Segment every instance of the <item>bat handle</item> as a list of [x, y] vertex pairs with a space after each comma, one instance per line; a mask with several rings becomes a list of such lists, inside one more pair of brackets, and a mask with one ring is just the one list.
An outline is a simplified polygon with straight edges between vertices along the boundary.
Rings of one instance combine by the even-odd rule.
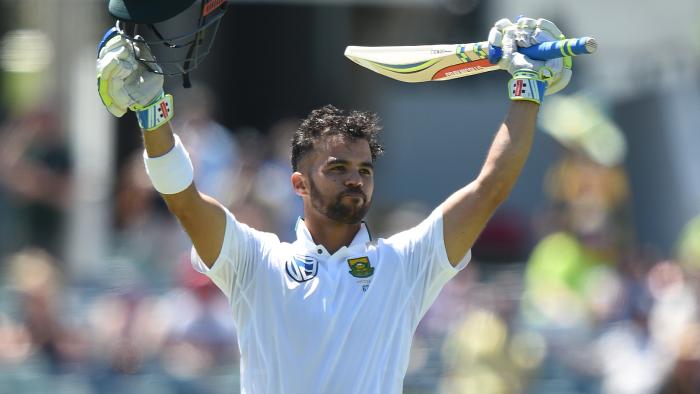
[[[595, 39], [591, 37], [582, 37], [556, 41], [546, 42], [528, 47], [519, 47], [518, 51], [535, 60], [548, 60], [566, 56], [573, 56], [585, 54], [593, 54], [597, 49], [597, 43]], [[490, 46], [489, 49], [488, 57], [491, 64], [496, 64], [502, 58], [502, 48], [498, 47]]]

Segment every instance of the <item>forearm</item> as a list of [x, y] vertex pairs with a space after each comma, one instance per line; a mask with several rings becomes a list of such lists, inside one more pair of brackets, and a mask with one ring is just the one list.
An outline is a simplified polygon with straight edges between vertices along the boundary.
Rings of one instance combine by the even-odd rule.
[[445, 245], [449, 260], [453, 265], [459, 262], [471, 247], [498, 206], [506, 199], [522, 169], [529, 153], [533, 139], [536, 118], [539, 105], [529, 102], [513, 102], [505, 120], [497, 132], [484, 165], [477, 179], [451, 195], [441, 206], [443, 213], [443, 229]]
[[[212, 264], [218, 255], [222, 244], [225, 227], [225, 219], [224, 212], [219, 203], [212, 198], [202, 194], [196, 189], [194, 181], [183, 190], [172, 194], [160, 193], [169, 209], [178, 219], [189, 236], [198, 253], [207, 264]], [[147, 154], [151, 158], [161, 157], [172, 151], [175, 146], [175, 138], [169, 123], [165, 123], [159, 128], [143, 132], [144, 142]]]
[[169, 122], [164, 124], [160, 127], [154, 130], [146, 131], [144, 130], [142, 134], [143, 136], [144, 146], [149, 157], [160, 157], [171, 151], [175, 144], [175, 139]]
[[507, 198], [522, 170], [531, 149], [535, 131], [535, 126], [539, 105], [526, 101], [513, 101], [504, 121], [497, 132], [481, 171], [477, 178], [477, 182], [482, 193], [499, 202]]

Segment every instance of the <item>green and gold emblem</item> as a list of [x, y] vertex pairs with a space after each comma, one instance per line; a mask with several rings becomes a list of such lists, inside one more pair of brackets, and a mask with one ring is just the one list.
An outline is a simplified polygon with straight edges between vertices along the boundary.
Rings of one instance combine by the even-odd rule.
[[350, 268], [349, 273], [353, 276], [359, 278], [364, 278], [373, 275], [374, 271], [374, 267], [372, 267], [369, 261], [368, 257], [361, 257], [357, 258], [349, 259], [347, 261]]

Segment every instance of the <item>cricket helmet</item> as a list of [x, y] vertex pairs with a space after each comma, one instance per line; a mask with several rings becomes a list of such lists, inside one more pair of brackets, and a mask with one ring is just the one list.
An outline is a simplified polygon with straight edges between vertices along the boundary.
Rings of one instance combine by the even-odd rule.
[[169, 76], [182, 75], [185, 87], [190, 86], [188, 73], [199, 65], [210, 51], [221, 20], [227, 9], [228, 0], [109, 0], [108, 7], [109, 13], [117, 20], [115, 30], [128, 40], [147, 44], [150, 48], [153, 58], [137, 55], [137, 60], [143, 64], [152, 72]]

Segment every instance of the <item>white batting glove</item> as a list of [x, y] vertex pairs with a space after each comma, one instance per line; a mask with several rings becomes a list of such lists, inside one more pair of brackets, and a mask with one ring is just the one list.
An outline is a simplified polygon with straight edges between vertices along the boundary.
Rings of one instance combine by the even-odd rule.
[[[569, 83], [572, 73], [571, 69], [572, 63], [571, 57], [560, 58], [544, 61], [534, 60], [516, 51], [518, 47], [527, 47], [545, 42], [560, 40], [565, 38], [555, 24], [548, 20], [527, 18], [521, 17], [515, 24], [505, 18], [496, 22], [489, 34], [489, 44], [498, 47], [502, 47], [503, 54], [498, 66], [513, 75], [514, 80], [521, 79], [533, 80], [532, 88], [541, 96], [555, 93], [561, 90]], [[538, 89], [534, 82], [539, 80], [545, 82], [544, 89]], [[532, 99], [529, 101], [541, 102], [541, 99]], [[511, 99], [520, 99], [511, 95]]]
[[98, 92], [103, 103], [110, 113], [120, 118], [130, 109], [136, 111], [147, 107], [163, 97], [163, 76], [149, 71], [145, 66], [136, 60], [135, 53], [145, 58], [152, 58], [150, 51], [145, 44], [130, 42], [119, 34], [114, 29], [110, 29], [100, 44], [97, 63]]

